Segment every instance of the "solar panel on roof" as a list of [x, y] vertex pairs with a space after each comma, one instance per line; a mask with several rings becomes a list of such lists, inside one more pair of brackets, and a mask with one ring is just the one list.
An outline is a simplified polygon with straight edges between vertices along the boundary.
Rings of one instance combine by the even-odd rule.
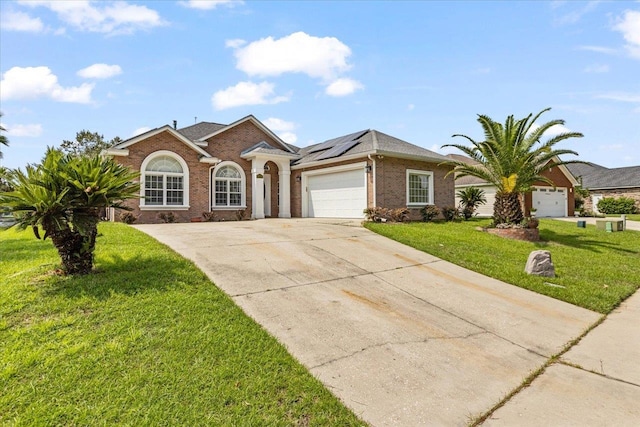
[[309, 150], [308, 153], [313, 153], [333, 148], [337, 146], [357, 139], [369, 130], [361, 131], [347, 135], [329, 140], [326, 141]]
[[356, 139], [344, 142], [339, 145], [335, 146], [324, 153], [320, 154], [315, 160], [321, 160], [340, 156], [341, 155], [349, 150], [360, 142]]

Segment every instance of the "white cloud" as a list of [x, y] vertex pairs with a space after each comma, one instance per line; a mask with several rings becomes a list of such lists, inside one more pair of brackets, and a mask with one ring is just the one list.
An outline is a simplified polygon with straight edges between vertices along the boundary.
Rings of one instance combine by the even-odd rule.
[[134, 130], [130, 136], [130, 138], [140, 135], [151, 130], [151, 128], [146, 126], [144, 126]]
[[327, 81], [333, 80], [340, 74], [350, 69], [347, 59], [351, 54], [351, 49], [335, 37], [315, 37], [302, 32], [297, 32], [279, 39], [268, 37], [252, 42], [244, 47], [236, 49], [237, 68], [251, 76], [278, 76], [284, 73], [302, 73], [314, 78], [321, 78]]
[[560, 16], [555, 19], [555, 22], [560, 25], [565, 25], [574, 24], [580, 21], [582, 18], [584, 16], [595, 9], [600, 2], [601, 1], [597, 0], [585, 2], [563, 2], [552, 4], [552, 9], [560, 11], [565, 5], [569, 5], [571, 7], [578, 5], [585, 5], [579, 9], [571, 11]]
[[609, 65], [605, 64], [594, 64], [588, 66], [584, 68], [583, 72], [588, 73], [605, 73], [609, 72], [610, 68]]
[[[565, 133], [572, 132], [570, 129], [562, 125], [554, 125], [545, 132], [544, 135], [546, 137], [552, 137]], [[535, 124], [533, 124], [530, 130], [529, 134], [533, 132], [540, 127], [539, 125]]]
[[4, 30], [12, 31], [35, 32], [40, 32], [44, 31], [44, 26], [42, 22], [39, 18], [31, 18], [28, 14], [17, 11], [8, 11], [3, 13], [0, 25]]
[[31, 124], [23, 125], [19, 124], [13, 125], [7, 125], [3, 123], [0, 125], [5, 129], [8, 136], [19, 137], [39, 137], [42, 133], [42, 124]]
[[186, 1], [179, 1], [178, 3], [183, 6], [189, 8], [203, 10], [211, 10], [216, 8], [219, 6], [235, 7], [235, 6], [244, 4], [244, 1], [240, 0], [190, 0]]
[[236, 49], [246, 44], [246, 41], [242, 39], [230, 39], [225, 41], [225, 47], [232, 48]]
[[615, 92], [606, 93], [602, 94], [596, 96], [597, 99], [605, 99], [623, 102], [640, 103], [640, 93], [635, 93]]
[[622, 33], [624, 38], [627, 43], [625, 47], [630, 56], [635, 58], [640, 59], [640, 11], [627, 10], [617, 24], [613, 28], [614, 30]]
[[118, 65], [110, 65], [101, 63], [97, 63], [85, 68], [78, 71], [77, 75], [84, 78], [93, 79], [103, 79], [112, 77], [118, 75], [122, 74], [122, 68]]
[[288, 101], [289, 98], [285, 96], [274, 96], [274, 84], [265, 81], [258, 84], [248, 81], [246, 82], [240, 82], [234, 86], [228, 88], [217, 92], [212, 96], [212, 104], [216, 110], [221, 110], [246, 105], [275, 104], [282, 102]]
[[91, 93], [95, 84], [84, 83], [76, 87], [64, 87], [59, 84], [57, 76], [46, 66], [39, 67], [14, 67], [5, 72], [0, 83], [0, 99], [4, 100], [17, 99], [34, 99], [43, 97], [47, 97], [60, 102], [83, 103], [91, 103]]
[[43, 1], [21, 0], [20, 4], [31, 7], [44, 7], [56, 13], [59, 19], [68, 25], [79, 31], [96, 32], [110, 34], [131, 34], [138, 30], [148, 29], [159, 26], [166, 25], [166, 23], [155, 10], [150, 9], [145, 6], [130, 4], [124, 1], [110, 2], [98, 2], [86, 0], [72, 1], [57, 1], [53, 0]]
[[262, 122], [273, 131], [283, 140], [288, 143], [294, 144], [297, 140], [297, 135], [293, 131], [296, 127], [295, 123], [287, 121], [277, 118], [268, 118]]
[[407, 109], [409, 111], [411, 111], [415, 109], [415, 105], [413, 104], [408, 104]]
[[326, 87], [326, 94], [331, 96], [338, 97], [349, 95], [355, 92], [357, 90], [365, 88], [361, 83], [355, 80], [348, 78], [341, 78], [334, 81]]
[[613, 48], [606, 47], [600, 46], [586, 45], [584, 46], [579, 46], [578, 48], [579, 50], [583, 50], [601, 53], [605, 54], [612, 55], [618, 54], [618, 50]]

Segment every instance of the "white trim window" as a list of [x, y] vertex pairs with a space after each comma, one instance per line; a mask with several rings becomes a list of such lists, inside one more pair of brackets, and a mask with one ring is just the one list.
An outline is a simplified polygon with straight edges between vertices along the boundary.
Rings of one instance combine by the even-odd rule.
[[228, 208], [239, 209], [244, 208], [246, 204], [245, 185], [245, 176], [243, 171], [238, 165], [233, 162], [222, 162], [213, 170], [212, 185], [212, 208]]
[[141, 174], [142, 178], [141, 189], [141, 208], [152, 209], [161, 209], [188, 208], [188, 167], [182, 158], [173, 152], [163, 150], [151, 154], [144, 160], [141, 166]]
[[406, 174], [406, 184], [407, 206], [412, 207], [429, 205], [434, 203], [433, 190], [433, 172], [407, 169]]

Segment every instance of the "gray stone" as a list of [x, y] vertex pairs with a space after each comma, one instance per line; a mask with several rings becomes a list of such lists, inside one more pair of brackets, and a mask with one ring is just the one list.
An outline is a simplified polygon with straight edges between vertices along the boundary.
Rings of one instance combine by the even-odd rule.
[[550, 252], [545, 250], [537, 250], [531, 252], [528, 258], [527, 263], [525, 268], [525, 272], [531, 275], [537, 275], [545, 277], [555, 277], [555, 269], [552, 261]]

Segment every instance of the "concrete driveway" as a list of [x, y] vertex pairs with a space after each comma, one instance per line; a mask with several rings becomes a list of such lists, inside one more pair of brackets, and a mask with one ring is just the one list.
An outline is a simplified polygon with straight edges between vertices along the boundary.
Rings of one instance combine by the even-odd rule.
[[599, 314], [482, 276], [370, 232], [351, 220], [271, 219], [244, 222], [143, 225], [136, 226], [194, 262], [247, 313], [283, 343], [291, 353], [362, 419], [375, 426], [466, 425], [473, 418], [487, 411], [514, 389], [529, 375], [600, 318]]

